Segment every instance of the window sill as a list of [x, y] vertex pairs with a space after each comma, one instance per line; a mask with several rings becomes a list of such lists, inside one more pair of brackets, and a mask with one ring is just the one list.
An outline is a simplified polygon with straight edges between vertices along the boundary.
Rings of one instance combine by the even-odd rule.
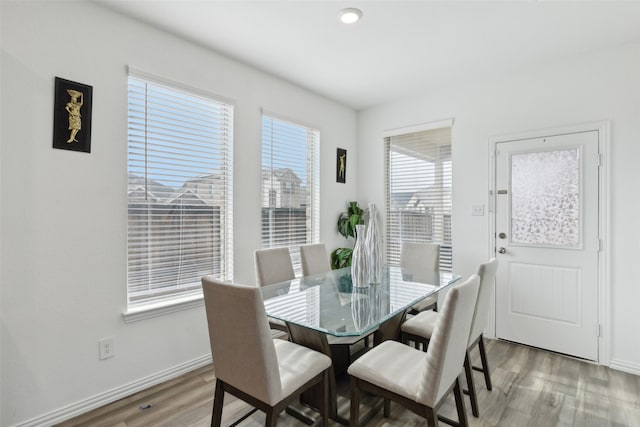
[[166, 301], [148, 304], [133, 308], [128, 310], [122, 314], [125, 323], [131, 323], [151, 318], [162, 316], [180, 311], [203, 306], [204, 304], [203, 296], [201, 294], [178, 298], [177, 298]]

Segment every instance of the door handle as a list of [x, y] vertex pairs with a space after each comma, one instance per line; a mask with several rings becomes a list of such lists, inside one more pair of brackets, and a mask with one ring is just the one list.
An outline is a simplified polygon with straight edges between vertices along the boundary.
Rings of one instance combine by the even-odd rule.
[[503, 247], [501, 247], [496, 251], [501, 254], [505, 254], [506, 253], [506, 249]]

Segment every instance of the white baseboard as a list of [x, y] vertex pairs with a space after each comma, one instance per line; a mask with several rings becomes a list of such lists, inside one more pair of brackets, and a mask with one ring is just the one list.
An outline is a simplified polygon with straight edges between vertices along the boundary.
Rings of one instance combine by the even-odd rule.
[[609, 368], [629, 373], [640, 376], [640, 364], [632, 362], [625, 361], [614, 359], [612, 359], [609, 364]]
[[211, 353], [200, 357], [121, 386], [104, 392], [92, 397], [83, 400], [15, 425], [12, 427], [47, 427], [75, 417], [92, 410], [118, 400], [196, 369], [207, 365], [212, 362]]

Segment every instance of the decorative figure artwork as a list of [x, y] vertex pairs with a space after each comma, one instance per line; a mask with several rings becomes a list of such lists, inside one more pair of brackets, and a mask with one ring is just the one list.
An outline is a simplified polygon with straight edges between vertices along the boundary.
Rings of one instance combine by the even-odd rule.
[[69, 114], [69, 130], [71, 131], [69, 139], [65, 142], [69, 143], [74, 142], [78, 142], [76, 138], [78, 131], [81, 130], [81, 117], [80, 110], [83, 104], [83, 94], [75, 90], [68, 89], [67, 92], [70, 95], [71, 99], [66, 105], [65, 109]]
[[91, 121], [92, 99], [92, 87], [90, 86], [56, 77], [55, 82], [54, 121], [53, 149], [54, 148], [85, 152], [90, 152], [91, 144]]
[[345, 149], [337, 148], [337, 159], [336, 172], [337, 170], [336, 181], [339, 183], [346, 183], [346, 170], [347, 152]]

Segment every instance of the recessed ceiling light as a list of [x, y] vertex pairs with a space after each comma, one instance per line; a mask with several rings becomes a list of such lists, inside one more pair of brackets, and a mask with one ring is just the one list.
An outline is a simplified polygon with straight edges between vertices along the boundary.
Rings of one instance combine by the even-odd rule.
[[362, 16], [362, 11], [356, 8], [347, 8], [340, 11], [338, 15], [340, 21], [346, 24], [352, 24], [358, 22]]

